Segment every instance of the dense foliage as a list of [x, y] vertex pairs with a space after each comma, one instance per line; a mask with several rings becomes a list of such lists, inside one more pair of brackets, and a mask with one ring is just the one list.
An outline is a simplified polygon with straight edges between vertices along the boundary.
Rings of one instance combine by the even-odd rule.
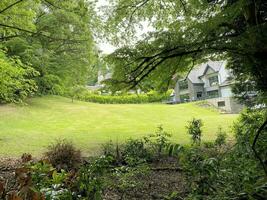
[[36, 92], [37, 88], [36, 82], [32, 79], [35, 77], [39, 74], [35, 69], [27, 65], [23, 64], [19, 58], [10, 58], [6, 57], [5, 52], [1, 51], [0, 52], [0, 103], [15, 102], [19, 102], [32, 95]]
[[[181, 0], [177, 1], [169, 0], [165, 1], [157, 0], [144, 0], [140, 1], [124, 0], [114, 1], [109, 8], [111, 12], [107, 21], [111, 31], [109, 35], [116, 44], [119, 38], [122, 42], [124, 38], [125, 43], [121, 42], [122, 46], [110, 56], [111, 63], [115, 63], [113, 80], [109, 83], [118, 88], [124, 88], [141, 87], [148, 82], [158, 82], [162, 84], [170, 85], [172, 81], [173, 75], [183, 77], [195, 65], [210, 59], [223, 59], [228, 61], [228, 66], [232, 71], [236, 82], [234, 91], [240, 99], [247, 100], [252, 96], [258, 95], [260, 101], [266, 101], [267, 71], [266, 63], [267, 5], [266, 1], [255, 0], [243, 0], [199, 1], [193, 0], [185, 1]], [[135, 43], [131, 36], [139, 32], [137, 26], [141, 26], [145, 22], [150, 25], [150, 32], [145, 35], [142, 39]]]
[[[264, 163], [264, 166], [252, 150], [253, 141], [257, 131], [259, 130], [258, 125], [263, 123], [266, 118], [266, 110], [247, 110], [242, 113], [238, 121], [235, 125], [233, 130], [236, 135], [236, 143], [229, 146], [227, 145], [221, 145], [221, 143], [215, 142], [215, 145], [209, 145], [195, 146], [191, 148], [185, 153], [181, 159], [184, 166], [188, 171], [189, 185], [190, 191], [189, 198], [204, 199], [265, 199], [267, 194], [266, 185], [266, 172], [264, 171], [264, 167], [266, 168], [266, 152], [267, 144], [265, 140], [267, 131], [264, 129], [256, 146], [256, 148], [260, 155]], [[218, 141], [221, 136], [216, 139]]]
[[125, 93], [110, 95], [112, 94], [102, 94], [99, 92], [93, 92], [86, 89], [82, 87], [74, 87], [65, 95], [71, 97], [72, 99], [76, 99], [89, 102], [105, 104], [135, 104], [148, 103], [163, 102], [167, 102], [170, 98], [171, 91], [166, 92], [162, 94], [154, 91], [151, 91], [147, 93], [141, 94], [129, 94]]
[[[22, 168], [16, 169], [17, 191], [6, 193], [5, 184], [0, 181], [0, 197], [12, 199], [102, 199], [106, 190], [111, 188], [119, 195], [118, 199], [127, 199], [130, 190], [141, 190], [146, 187], [142, 181], [151, 171], [178, 171], [186, 179], [186, 187], [181, 193], [168, 187], [168, 193], [157, 199], [203, 199], [212, 200], [235, 199], [266, 199], [267, 193], [267, 116], [266, 109], [262, 104], [255, 107], [251, 107], [243, 112], [233, 128], [236, 140], [232, 142], [226, 141], [226, 135], [220, 127], [215, 142], [202, 143], [202, 121], [194, 118], [186, 127], [193, 141], [190, 147], [171, 143], [169, 139], [170, 135], [159, 127], [156, 133], [139, 139], [130, 139], [125, 144], [111, 143], [105, 144], [103, 155], [82, 161], [80, 152], [72, 144], [63, 142], [50, 146], [43, 160], [36, 162], [24, 155]], [[166, 91], [174, 78], [185, 75], [197, 64], [210, 59], [226, 59], [236, 81], [233, 90], [239, 98], [249, 105], [262, 103], [266, 103], [267, 89], [267, 45], [267, 2], [259, 0], [214, 0], [204, 1], [190, 0], [186, 1], [160, 0], [113, 0], [107, 8], [106, 26], [109, 31], [107, 35], [116, 44], [120, 38], [122, 44], [128, 43], [108, 57], [114, 69], [113, 78], [106, 81], [111, 91], [135, 88], [139, 88], [145, 91], [153, 90]], [[92, 29], [99, 26], [94, 11], [93, 4], [85, 0], [68, 0], [64, 1], [50, 0], [1, 0], [0, 5], [0, 103], [19, 102], [35, 93], [44, 94], [67, 94], [75, 99], [101, 103], [144, 103], [161, 101], [170, 95], [157, 93], [134, 95], [96, 95], [75, 86], [87, 84], [89, 78], [96, 79], [94, 66], [100, 64], [96, 61]], [[135, 44], [131, 41], [138, 25], [143, 22], [149, 22], [153, 30]], [[175, 164], [164, 168], [155, 167], [163, 158], [175, 160]], [[72, 88], [68, 92], [65, 88]]]
[[[37, 72], [35, 77], [27, 77], [31, 82], [35, 82], [37, 86], [37, 93], [42, 94], [62, 94], [66, 88], [70, 87], [77, 84], [86, 84], [91, 79], [95, 79], [97, 71], [93, 69], [97, 60], [93, 37], [92, 28], [96, 29], [98, 21], [95, 16], [93, 6], [89, 3], [83, 0], [76, 1], [72, 0], [63, 1], [45, 0], [16, 1], [5, 0], [0, 2], [0, 34], [1, 48], [6, 50], [3, 52], [7, 58], [13, 59], [13, 57], [20, 60], [21, 65], [30, 66]], [[8, 102], [17, 100], [11, 97], [16, 95], [10, 85], [5, 94], [10, 97]], [[0, 74], [4, 73], [2, 68]], [[23, 85], [25, 83], [19, 82]]]

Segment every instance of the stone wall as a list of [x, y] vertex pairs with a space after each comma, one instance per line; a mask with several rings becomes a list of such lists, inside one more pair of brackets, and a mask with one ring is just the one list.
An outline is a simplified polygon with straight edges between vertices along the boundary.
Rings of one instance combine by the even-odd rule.
[[211, 104], [220, 109], [228, 113], [238, 113], [242, 110], [243, 106], [237, 102], [234, 98], [230, 97], [220, 97], [216, 98], [208, 99], [206, 101]]

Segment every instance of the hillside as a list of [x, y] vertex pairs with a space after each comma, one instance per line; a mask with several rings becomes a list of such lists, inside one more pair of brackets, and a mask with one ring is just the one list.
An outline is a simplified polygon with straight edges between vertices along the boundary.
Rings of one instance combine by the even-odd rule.
[[20, 155], [25, 152], [31, 153], [36, 156], [40, 155], [49, 144], [57, 139], [65, 139], [73, 141], [76, 145], [82, 149], [84, 154], [95, 154], [101, 146], [101, 144], [110, 140], [121, 142], [129, 138], [136, 138], [153, 132], [161, 124], [165, 130], [172, 134], [173, 141], [181, 143], [188, 143], [190, 138], [186, 133], [185, 124], [194, 117], [202, 119], [204, 123], [203, 136], [203, 140], [214, 140], [218, 126], [222, 126], [223, 130], [229, 130], [230, 126], [237, 116], [232, 114], [220, 114], [215, 110], [201, 107], [193, 103], [175, 105], [153, 104], [118, 105], [98, 104], [75, 101], [73, 104], [70, 99], [56, 96], [48, 96], [31, 99], [26, 106], [10, 105], [4, 105], [0, 106], [0, 154], [5, 157]]

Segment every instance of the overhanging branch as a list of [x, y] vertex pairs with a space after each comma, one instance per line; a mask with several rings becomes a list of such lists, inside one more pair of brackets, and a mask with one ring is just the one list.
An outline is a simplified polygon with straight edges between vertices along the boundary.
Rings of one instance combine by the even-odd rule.
[[259, 161], [264, 171], [266, 176], [267, 176], [267, 169], [265, 164], [258, 152], [257, 153], [256, 146], [257, 142], [261, 133], [267, 126], [267, 118], [261, 126], [256, 133], [256, 134], [253, 141], [252, 147], [253, 153], [254, 151], [255, 156]]
[[29, 30], [14, 26], [12, 26], [4, 24], [0, 24], [0, 26], [8, 28], [17, 30], [23, 32], [34, 35], [40, 35], [47, 38], [54, 40], [65, 41], [81, 42], [89, 41], [87, 40], [79, 40], [73, 39], [63, 38], [59, 38], [46, 35], [40, 32], [36, 32]]
[[0, 11], [0, 15], [1, 14], [7, 10], [11, 8], [17, 4], [21, 3], [21, 2], [25, 0], [19, 0], [11, 4], [5, 8]]

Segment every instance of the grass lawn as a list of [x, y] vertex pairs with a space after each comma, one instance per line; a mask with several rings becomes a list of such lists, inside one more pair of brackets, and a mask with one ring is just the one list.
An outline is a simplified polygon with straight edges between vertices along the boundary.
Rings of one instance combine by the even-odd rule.
[[[164, 129], [171, 133], [173, 141], [179, 143], [188, 143], [190, 139], [186, 132], [185, 126], [189, 120], [194, 117], [202, 119], [204, 123], [203, 132], [203, 140], [214, 140], [218, 126], [220, 125], [227, 131], [238, 115], [230, 114], [220, 114], [214, 109], [200, 107], [194, 103], [181, 104], [177, 105], [151, 104], [140, 104], [116, 105], [98, 104], [76, 101], [73, 104], [70, 99], [56, 96], [47, 96], [45, 97], [31, 99], [27, 106], [9, 105], [0, 106], [0, 155], [5, 157], [8, 156], [18, 156], [25, 152], [38, 156], [44, 151], [48, 144], [58, 139], [63, 139], [71, 140], [75, 144], [82, 149], [84, 154], [94, 154], [101, 147], [101, 143], [111, 140], [120, 142], [130, 138], [137, 138], [154, 132], [157, 126], [162, 124]], [[230, 130], [227, 134], [231, 135]]]

